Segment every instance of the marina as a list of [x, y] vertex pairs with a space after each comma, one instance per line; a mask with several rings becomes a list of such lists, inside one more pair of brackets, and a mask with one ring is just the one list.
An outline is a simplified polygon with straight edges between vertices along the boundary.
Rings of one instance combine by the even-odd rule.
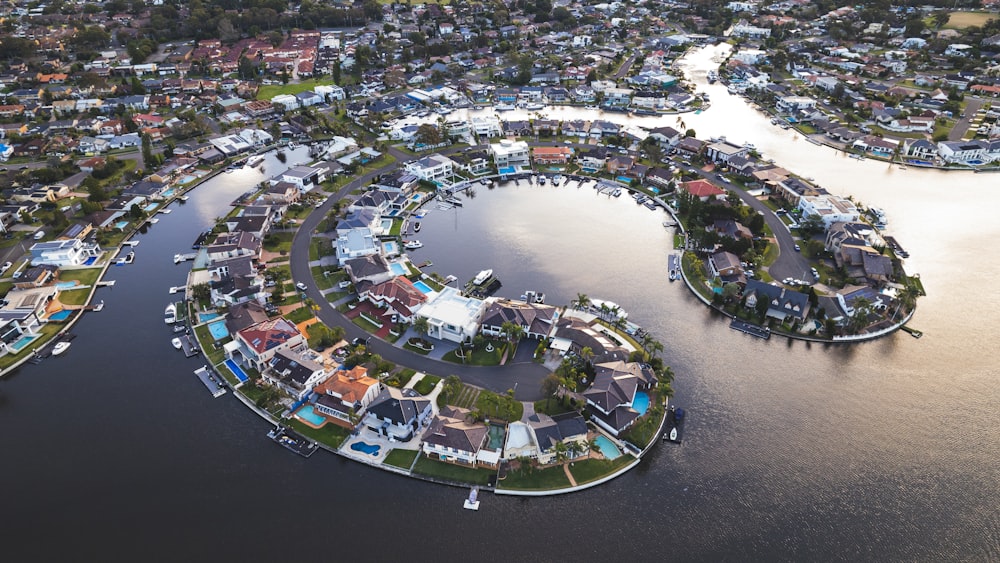
[[215, 399], [225, 394], [227, 391], [219, 378], [206, 365], [194, 370], [194, 373], [210, 392]]

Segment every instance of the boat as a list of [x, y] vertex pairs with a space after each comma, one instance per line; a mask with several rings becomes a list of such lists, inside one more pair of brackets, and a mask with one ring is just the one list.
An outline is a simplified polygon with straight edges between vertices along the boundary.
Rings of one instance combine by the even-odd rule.
[[506, 104], [497, 104], [494, 106], [494, 110], [500, 112], [506, 111], [510, 111], [516, 109], [514, 105]]
[[479, 487], [473, 487], [470, 491], [468, 498], [464, 501], [464, 508], [470, 510], [478, 510], [480, 502], [478, 499], [478, 495]]
[[599, 106], [595, 105], [588, 105], [583, 107], [585, 108], [583, 109], [594, 110], [598, 110], [600, 109]]
[[670, 432], [669, 436], [669, 440], [674, 441], [676, 441], [678, 433], [677, 428], [673, 427]]
[[53, 348], [52, 353], [53, 356], [57, 356], [63, 353], [70, 347], [71, 343], [65, 341], [61, 341], [56, 344]]
[[174, 348], [180, 350], [183, 346], [182, 342], [180, 338], [174, 338], [170, 341]]
[[173, 333], [179, 333], [184, 332], [188, 329], [187, 328], [184, 324], [176, 324], [173, 328]]
[[164, 319], [166, 324], [174, 324], [177, 320], [177, 309], [175, 303], [170, 303], [165, 310], [165, 315]]
[[408, 250], [413, 250], [418, 249], [423, 247], [423, 244], [418, 240], [411, 240], [409, 241], [404, 241], [404, 248]]
[[421, 210], [414, 214], [415, 219], [421, 219], [425, 217], [427, 212], [425, 210]]
[[473, 280], [473, 285], [481, 285], [489, 279], [493, 274], [493, 269], [486, 269], [478, 273]]
[[419, 232], [421, 228], [421, 223], [419, 222], [415, 222], [413, 228], [414, 232]]
[[545, 107], [543, 104], [535, 102], [531, 102], [533, 103], [527, 103], [524, 107], [524, 109], [531, 111], [544, 109]]
[[445, 285], [452, 283], [456, 281], [457, 281], [457, 277], [453, 275], [449, 275], [445, 277], [444, 282]]
[[182, 195], [177, 198], [181, 201], [184, 202], [188, 201], [189, 197], [190, 196], [184, 195]]
[[545, 185], [546, 183], [546, 177], [543, 175], [539, 175], [538, 180], [538, 184], [541, 185]]
[[557, 174], [552, 178], [552, 182], [553, 186], [558, 186], [562, 180], [562, 179], [561, 175]]

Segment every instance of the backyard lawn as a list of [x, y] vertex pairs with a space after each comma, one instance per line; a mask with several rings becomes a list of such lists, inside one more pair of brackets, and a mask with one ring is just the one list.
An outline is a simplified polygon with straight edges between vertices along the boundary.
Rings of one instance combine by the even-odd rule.
[[[293, 95], [301, 92], [308, 91], [319, 85], [323, 85], [325, 81], [318, 79], [302, 81], [287, 84], [267, 85], [260, 86], [257, 95], [257, 100], [269, 100], [278, 95], [284, 94]], [[326, 80], [326, 84], [331, 83]]]
[[317, 429], [307, 426], [293, 417], [287, 421], [290, 427], [300, 434], [306, 437], [322, 443], [335, 449], [340, 447], [349, 435], [349, 431], [345, 428], [329, 423], [325, 424], [322, 428]]
[[415, 450], [411, 450], [395, 448], [389, 451], [384, 460], [384, 464], [408, 470], [419, 452]]
[[496, 474], [496, 470], [478, 468], [474, 469], [434, 460], [422, 455], [417, 461], [413, 469], [413, 473], [450, 481], [454, 481], [479, 485], [484, 485], [488, 484], [490, 477]]
[[521, 490], [544, 490], [565, 488], [571, 485], [561, 464], [551, 467], [527, 471], [523, 469], [508, 472], [504, 479], [498, 482], [498, 488]]
[[633, 462], [635, 459], [632, 455], [625, 454], [611, 461], [604, 459], [587, 459], [575, 462], [570, 468], [570, 470], [578, 484], [584, 484], [601, 478], [611, 474], [623, 467]]

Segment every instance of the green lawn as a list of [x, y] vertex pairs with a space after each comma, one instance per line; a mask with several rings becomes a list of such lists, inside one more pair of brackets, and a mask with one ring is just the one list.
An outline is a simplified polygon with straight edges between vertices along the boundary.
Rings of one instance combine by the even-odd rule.
[[59, 292], [59, 301], [66, 305], [81, 305], [85, 304], [87, 299], [90, 294], [91, 289], [87, 288], [86, 289], [82, 289], [63, 291]]
[[284, 315], [285, 318], [296, 324], [303, 322], [314, 317], [312, 312], [307, 306], [303, 306]]
[[387, 385], [394, 387], [401, 388], [407, 384], [411, 378], [415, 375], [416, 371], [411, 368], [405, 368], [387, 378], [384, 382]]
[[653, 440], [663, 418], [664, 410], [659, 405], [658, 398], [651, 396], [650, 398], [651, 404], [646, 415], [639, 419], [636, 424], [626, 432], [622, 438], [643, 449]]
[[441, 380], [441, 378], [433, 375], [425, 374], [421, 380], [416, 383], [413, 387], [414, 390], [422, 395], [428, 395]]
[[432, 351], [426, 350], [422, 348], [416, 347], [408, 342], [403, 344], [403, 348], [414, 353], [426, 356]]
[[270, 252], [277, 252], [288, 253], [291, 248], [292, 240], [294, 237], [294, 232], [273, 232], [264, 237], [263, 248]]
[[409, 469], [419, 452], [415, 450], [411, 450], [395, 448], [389, 451], [384, 460], [383, 464], [401, 468], [409, 471]]
[[30, 345], [26, 346], [18, 353], [10, 353], [0, 356], [0, 369], [4, 369], [12, 365], [23, 358], [32, 350], [36, 349], [47, 342], [64, 327], [62, 323], [46, 323], [40, 327], [39, 332], [41, 336], [33, 341]]
[[552, 398], [551, 400], [547, 399], [539, 400], [534, 403], [534, 410], [538, 413], [548, 414], [550, 416], [574, 411], [575, 409], [569, 406], [568, 404], [557, 398]]
[[327, 445], [335, 449], [339, 448], [348, 437], [350, 432], [347, 429], [328, 422], [321, 429], [315, 429], [304, 424], [296, 419], [292, 418], [287, 421], [289, 426], [301, 435]]
[[635, 459], [632, 455], [626, 454], [611, 461], [603, 459], [586, 459], [581, 461], [577, 461], [569, 468], [578, 484], [584, 484], [601, 478], [611, 474], [623, 467], [633, 462]]
[[524, 407], [522, 403], [512, 399], [506, 395], [492, 395], [499, 398], [500, 404], [490, 399], [489, 393], [481, 393], [476, 397], [475, 404], [475, 408], [490, 418], [511, 421], [516, 421], [521, 419]]
[[196, 336], [212, 365], [218, 364], [225, 358], [225, 354], [221, 347], [218, 349], [214, 349], [214, 340], [210, 333], [209, 329], [207, 325], [196, 326], [194, 332]]
[[[499, 365], [503, 351], [507, 345], [507, 342], [493, 341], [488, 341], [481, 346], [477, 346], [473, 349], [470, 357], [467, 349], [464, 360], [456, 354], [456, 349], [444, 355], [442, 359], [449, 362], [456, 363], [464, 363], [472, 365], [488, 366]], [[486, 351], [486, 346], [490, 344], [494, 347], [492, 352]]]
[[308, 91], [319, 85], [328, 85], [333, 83], [329, 80], [312, 79], [288, 84], [268, 85], [261, 85], [257, 94], [257, 100], [270, 100], [275, 96], [283, 94], [293, 95], [301, 92]]
[[571, 485], [561, 464], [556, 466], [540, 469], [535, 469], [530, 471], [520, 470], [508, 472], [505, 478], [498, 482], [498, 488], [520, 490], [545, 490], [565, 488]]
[[417, 461], [413, 469], [414, 473], [451, 481], [480, 485], [488, 484], [490, 477], [496, 474], [496, 470], [479, 468], [475, 469], [433, 460], [422, 455]]
[[89, 268], [85, 269], [63, 270], [59, 271], [59, 281], [69, 281], [76, 280], [81, 285], [93, 285], [98, 279], [101, 272], [101, 268]]

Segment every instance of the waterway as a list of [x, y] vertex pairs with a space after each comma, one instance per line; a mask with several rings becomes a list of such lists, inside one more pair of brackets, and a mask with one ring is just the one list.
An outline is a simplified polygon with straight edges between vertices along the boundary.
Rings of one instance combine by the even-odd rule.
[[[481, 189], [461, 210], [434, 211], [425, 219], [416, 260], [432, 259], [436, 270], [466, 279], [482, 268], [494, 267], [512, 297], [529, 288], [544, 291], [556, 305], [582, 293], [618, 302], [665, 344], [664, 355], [677, 373], [676, 400], [689, 411], [684, 445], [656, 448], [636, 470], [602, 487], [565, 497], [532, 499], [486, 496], [475, 515], [461, 509], [464, 491], [409, 480], [324, 454], [304, 460], [265, 440], [267, 425], [230, 395], [213, 400], [191, 372], [202, 363], [175, 352], [161, 320], [169, 286], [183, 283], [186, 267], [171, 263], [232, 199], [264, 178], [250, 170], [217, 176], [140, 237], [135, 264], [110, 270], [115, 289], [101, 289], [104, 311], [84, 316], [74, 330], [79, 336], [66, 356], [25, 368], [0, 382], [0, 443], [5, 558], [13, 560], [94, 559], [108, 560], [263, 559], [338, 555], [366, 560], [423, 554], [443, 557], [472, 550], [487, 560], [695, 559], [994, 560], [1000, 557], [1000, 496], [997, 367], [1000, 355], [992, 344], [999, 298], [990, 289], [1000, 270], [991, 244], [1000, 228], [992, 216], [1000, 201], [996, 176], [888, 169], [887, 165], [847, 159], [776, 130], [759, 114], [709, 86], [714, 108], [685, 118], [701, 137], [721, 134], [754, 142], [766, 155], [836, 191], [886, 209], [892, 230], [912, 255], [907, 268], [921, 274], [929, 295], [922, 300], [912, 324], [926, 333], [919, 341], [903, 333], [858, 346], [822, 346], [776, 339], [764, 342], [733, 331], [666, 276], [667, 235], [660, 216], [623, 197], [615, 201], [575, 187]], [[703, 74], [716, 54], [710, 47], [691, 54], [684, 68]]]

